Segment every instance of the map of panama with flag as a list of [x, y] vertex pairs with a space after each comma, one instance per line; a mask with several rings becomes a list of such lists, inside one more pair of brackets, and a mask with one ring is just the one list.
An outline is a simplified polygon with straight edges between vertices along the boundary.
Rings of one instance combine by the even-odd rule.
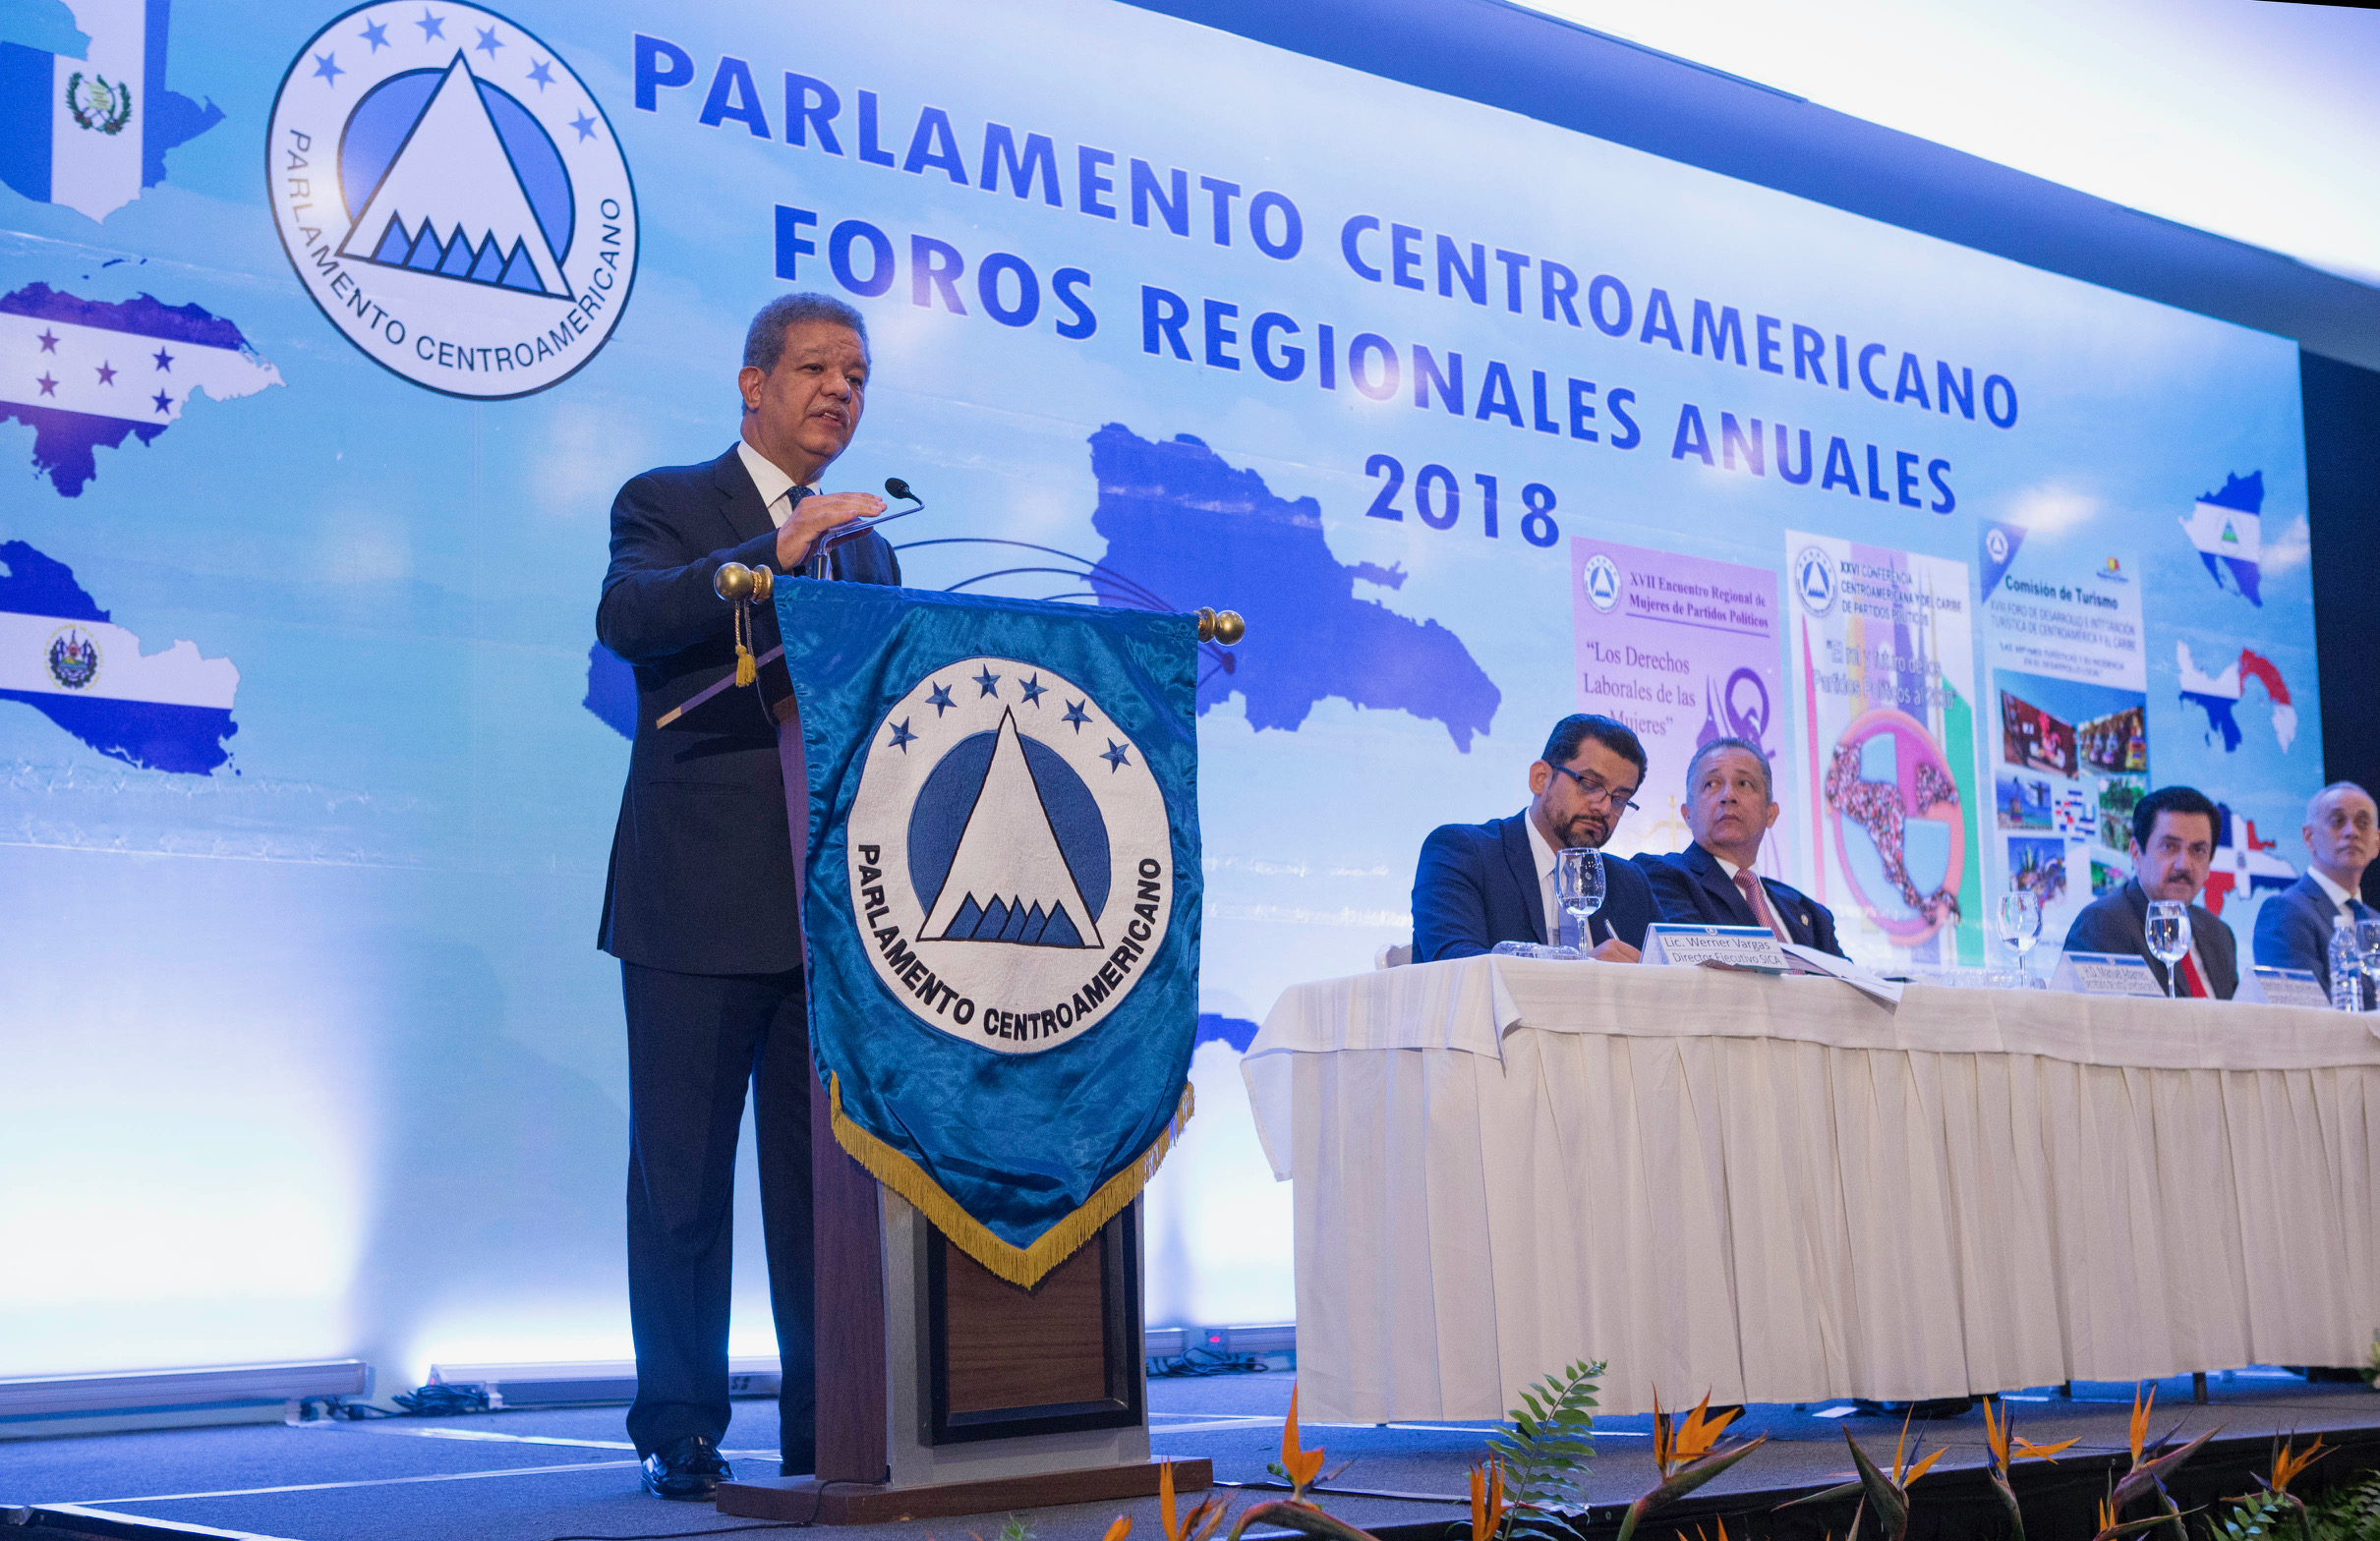
[[14, 419], [34, 428], [33, 466], [63, 496], [76, 497], [96, 475], [95, 448], [121, 446], [129, 435], [148, 444], [180, 418], [194, 391], [218, 401], [244, 397], [283, 382], [276, 369], [251, 349], [235, 324], [195, 305], [170, 308], [146, 293], [122, 303], [87, 301], [37, 282], [0, 297], [0, 423]]
[[144, 769], [205, 775], [228, 762], [225, 741], [238, 731], [231, 714], [240, 674], [229, 658], [203, 656], [194, 643], [179, 639], [164, 651], [144, 656], [141, 637], [112, 620], [77, 581], [72, 569], [22, 542], [0, 542], [0, 699], [29, 705], [96, 752]]
[[99, 221], [166, 179], [165, 152], [217, 125], [225, 115], [210, 99], [202, 105], [165, 87], [170, 0], [66, 0], [85, 41], [80, 51], [40, 49], [18, 42], [0, 42], [0, 182], [30, 200], [60, 204]]
[[2235, 713], [2248, 681], [2253, 680], [2263, 688], [2271, 705], [2271, 727], [2281, 750], [2286, 753], [2293, 743], [2298, 723], [2290, 688], [2277, 665], [2270, 658], [2243, 647], [2235, 659], [2213, 674], [2200, 670], [2185, 640], [2177, 642], [2181, 701], [2205, 713], [2209, 739], [2220, 737], [2225, 754], [2237, 752], [2244, 735]]

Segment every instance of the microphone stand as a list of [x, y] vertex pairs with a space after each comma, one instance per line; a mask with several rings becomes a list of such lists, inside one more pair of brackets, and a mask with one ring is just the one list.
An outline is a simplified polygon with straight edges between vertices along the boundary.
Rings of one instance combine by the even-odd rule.
[[915, 500], [915, 506], [863, 521], [855, 521], [823, 534], [814, 543], [811, 553], [805, 560], [802, 569], [803, 576], [823, 580], [829, 577], [828, 555], [834, 548], [856, 540], [880, 526], [922, 510], [927, 506], [922, 500]]

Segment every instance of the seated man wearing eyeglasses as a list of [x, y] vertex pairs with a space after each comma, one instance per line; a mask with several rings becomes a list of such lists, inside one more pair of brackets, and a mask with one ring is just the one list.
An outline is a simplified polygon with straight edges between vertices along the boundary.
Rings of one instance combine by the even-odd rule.
[[2176, 996], [2232, 999], [2238, 980], [2235, 937], [2228, 924], [2196, 902], [2212, 867], [2223, 815], [2218, 805], [2196, 788], [2177, 785], [2152, 790], [2133, 807], [2130, 853], [2135, 865], [2133, 877], [2095, 899], [2076, 916], [2062, 944], [2067, 952], [2134, 953], [2146, 960], [2161, 989], [2167, 986], [2167, 966], [2149, 951], [2146, 936], [2147, 910], [2153, 899], [2186, 903], [2191, 932], [2190, 949], [2180, 960]]
[[1842, 956], [1829, 909], [1775, 879], [1759, 878], [1752, 869], [1766, 834], [1782, 811], [1773, 798], [1770, 761], [1758, 745], [1741, 737], [1717, 737], [1700, 747], [1688, 765], [1685, 814], [1695, 843], [1682, 853], [1637, 856], [1658, 902], [1661, 920], [1669, 923], [1766, 927], [1782, 940]]
[[[1648, 759], [1635, 733], [1622, 722], [1600, 715], [1575, 714], [1558, 721], [1529, 776], [1532, 803], [1514, 816], [1478, 825], [1448, 825], [1435, 829], [1422, 844], [1413, 895], [1416, 963], [1480, 955], [1505, 941], [1548, 942], [1560, 936], [1554, 878], [1557, 852], [1565, 848], [1602, 848], [1644, 778]], [[1636, 962], [1647, 927], [1657, 915], [1646, 878], [1629, 861], [1603, 859], [1605, 897], [1588, 924], [1594, 958], [1615, 962]]]

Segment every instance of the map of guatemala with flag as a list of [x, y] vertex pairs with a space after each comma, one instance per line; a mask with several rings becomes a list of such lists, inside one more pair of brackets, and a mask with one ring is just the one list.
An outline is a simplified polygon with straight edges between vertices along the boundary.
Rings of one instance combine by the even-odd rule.
[[99, 221], [165, 179], [165, 152], [222, 122], [224, 114], [210, 99], [203, 106], [165, 88], [169, 0], [68, 0], [87, 44], [80, 56], [0, 41], [0, 181], [31, 200], [63, 205]]

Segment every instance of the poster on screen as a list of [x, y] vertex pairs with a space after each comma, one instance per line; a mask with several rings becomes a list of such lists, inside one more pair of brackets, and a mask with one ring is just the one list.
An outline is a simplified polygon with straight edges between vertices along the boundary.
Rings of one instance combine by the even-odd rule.
[[[1687, 766], [1699, 747], [1720, 737], [1739, 737], [1761, 745], [1777, 770], [1782, 801], [1784, 703], [1778, 675], [1777, 576], [1773, 570], [1582, 537], [1571, 542], [1572, 593], [1580, 711], [1616, 717], [1638, 733], [1650, 763], [1633, 811], [1618, 823], [1607, 847], [1617, 854], [1682, 851], [1692, 842], [1683, 809]], [[1763, 858], [1773, 865], [1786, 859], [1777, 833]]]
[[1987, 923], [2007, 890], [2030, 890], [2041, 903], [2041, 944], [2053, 953], [2082, 907], [2129, 876], [2129, 812], [2149, 788], [2149, 734], [2140, 566], [2130, 549], [2113, 549], [2095, 530], [2078, 535], [2007, 521], [1980, 521], [1977, 536], [1984, 654], [1992, 675], [1987, 764], [1995, 785], [1994, 838], [1987, 842]]
[[1968, 569], [1965, 563], [1813, 534], [1787, 531], [1792, 690], [1801, 698], [1797, 737], [1802, 791], [1784, 818], [1807, 830], [1807, 871], [1793, 878], [1834, 912], [1838, 939], [1852, 958], [1873, 964], [1974, 964], [1983, 960], [1982, 887], [1975, 814], [1977, 778], [1973, 631]]

